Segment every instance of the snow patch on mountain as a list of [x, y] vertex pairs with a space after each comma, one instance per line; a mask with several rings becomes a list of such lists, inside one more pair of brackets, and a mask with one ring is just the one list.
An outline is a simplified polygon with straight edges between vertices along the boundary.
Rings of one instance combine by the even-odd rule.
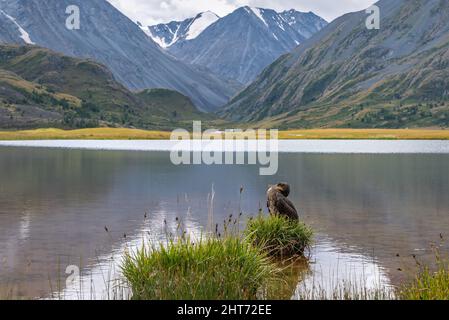
[[157, 43], [160, 47], [165, 48], [169, 46], [169, 43], [166, 43], [164, 38], [159, 37], [154, 35], [146, 28], [142, 28], [142, 29], [151, 39]]
[[183, 21], [173, 21], [166, 24], [162, 24], [146, 27], [141, 27], [144, 32], [149, 36], [162, 48], [166, 49], [180, 41], [192, 40], [196, 38], [207, 28], [220, 19], [220, 17], [211, 11], [207, 11], [198, 14], [196, 17], [187, 19]]
[[0, 10], [0, 12], [16, 25], [20, 33], [20, 38], [22, 38], [25, 43], [33, 45], [35, 44], [31, 39], [31, 38], [28, 32], [17, 22], [15, 18], [9, 15], [5, 12], [2, 10]]
[[166, 29], [169, 33], [171, 36], [171, 41], [167, 41], [167, 38], [162, 36], [158, 36], [158, 34], [153, 32], [149, 27], [145, 27], [141, 26], [141, 29], [155, 42], [161, 47], [163, 48], [167, 48], [168, 47], [177, 40], [175, 33], [171, 30], [172, 29], [166, 28]]
[[214, 13], [209, 11], [206, 12], [202, 13], [201, 13], [196, 17], [190, 25], [188, 29], [188, 31], [186, 35], [186, 40], [190, 40], [194, 39], [199, 36], [202, 32], [212, 24], [216, 22], [220, 17]]
[[249, 9], [268, 27], [269, 26], [267, 22], [265, 20], [263, 16], [263, 9], [250, 7]]

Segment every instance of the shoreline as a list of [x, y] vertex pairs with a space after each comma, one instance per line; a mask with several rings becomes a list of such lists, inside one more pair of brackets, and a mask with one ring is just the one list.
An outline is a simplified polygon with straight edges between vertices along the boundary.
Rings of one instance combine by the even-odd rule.
[[[449, 129], [303, 129], [299, 130], [291, 130], [279, 131], [279, 140], [449, 140]], [[71, 130], [53, 129], [48, 129], [23, 130], [15, 131], [0, 131], [0, 141], [41, 140], [170, 140], [171, 131], [151, 131], [136, 129], [114, 128], [100, 128]]]
[[178, 152], [182, 151], [189, 152], [233, 152], [254, 153], [261, 152], [319, 154], [443, 154], [449, 154], [449, 140], [326, 140], [280, 140], [274, 145], [267, 141], [258, 144], [256, 140], [223, 140], [209, 141], [189, 140], [181, 141], [159, 140], [12, 140], [10, 141], [0, 141], [0, 147], [57, 149], [76, 150], [107, 151], [161, 152]]

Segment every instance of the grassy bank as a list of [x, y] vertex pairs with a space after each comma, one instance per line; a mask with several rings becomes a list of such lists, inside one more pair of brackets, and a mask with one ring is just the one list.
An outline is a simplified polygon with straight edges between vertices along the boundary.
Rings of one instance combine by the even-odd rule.
[[[309, 130], [292, 130], [279, 132], [279, 139], [287, 140], [296, 139], [305, 140], [328, 139], [358, 140], [362, 139], [381, 140], [449, 140], [449, 130], [401, 129], [313, 129]], [[169, 139], [171, 133], [167, 131], [150, 131], [134, 129], [118, 128], [93, 128], [91, 129], [68, 130], [54, 129], [42, 129], [18, 131], [0, 131], [0, 140], [57, 140], [62, 139], [85, 140], [142, 140]]]
[[403, 286], [399, 291], [399, 298], [405, 300], [449, 300], [449, 268], [446, 263], [439, 261], [436, 271], [433, 271], [427, 266], [422, 267], [412, 282]]
[[282, 131], [278, 134], [280, 139], [324, 139], [361, 140], [365, 139], [372, 140], [449, 140], [449, 130], [410, 129], [313, 129], [309, 130], [296, 130]]
[[133, 129], [117, 128], [95, 128], [91, 129], [68, 130], [54, 129], [42, 129], [18, 131], [0, 131], [0, 140], [155, 140], [159, 139], [164, 140], [170, 138], [170, 133], [162, 131], [150, 131]]

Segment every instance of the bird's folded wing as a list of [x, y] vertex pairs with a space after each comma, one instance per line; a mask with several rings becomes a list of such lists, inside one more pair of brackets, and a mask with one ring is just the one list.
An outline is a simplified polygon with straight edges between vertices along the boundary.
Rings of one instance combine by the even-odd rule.
[[294, 216], [298, 216], [297, 210], [296, 209], [293, 203], [287, 198], [281, 195], [277, 197], [276, 205], [278, 209], [278, 210], [281, 214], [283, 213], [288, 215], [292, 217]]

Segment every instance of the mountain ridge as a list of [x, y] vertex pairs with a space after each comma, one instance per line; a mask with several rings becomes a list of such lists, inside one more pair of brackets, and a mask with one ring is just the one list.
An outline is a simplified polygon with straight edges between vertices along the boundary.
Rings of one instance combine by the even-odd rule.
[[[327, 24], [326, 21], [312, 13], [302, 13], [294, 10], [286, 11], [279, 13], [274, 10], [244, 6], [221, 18], [212, 23], [200, 33], [190, 40], [182, 37], [166, 46], [166, 50], [179, 59], [184, 62], [205, 67], [221, 77], [233, 80], [246, 84], [252, 80], [268, 65], [281, 55], [286, 53], [305, 40], [309, 36]], [[161, 37], [167, 34], [166, 29], [175, 27], [174, 21], [164, 27], [159, 25], [154, 28], [162, 30]], [[173, 35], [173, 29], [169, 33]], [[311, 25], [306, 27], [307, 22]]]
[[208, 27], [220, 18], [218, 15], [211, 11], [207, 11], [197, 14], [195, 17], [186, 19], [182, 21], [172, 21], [166, 24], [161, 23], [161, 24], [145, 27], [141, 27], [151, 38], [163, 48], [169, 47], [179, 41], [190, 40], [195, 38]]

